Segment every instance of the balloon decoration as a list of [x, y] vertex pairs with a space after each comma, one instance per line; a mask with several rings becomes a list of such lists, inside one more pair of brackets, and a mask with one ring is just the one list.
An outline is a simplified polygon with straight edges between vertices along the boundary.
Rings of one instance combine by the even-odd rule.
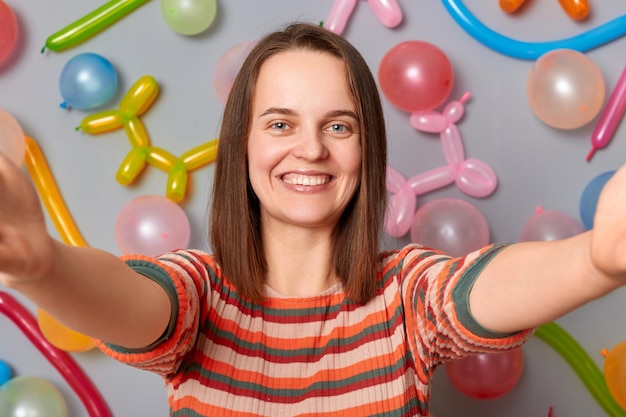
[[592, 147], [586, 158], [587, 161], [590, 161], [596, 150], [605, 148], [611, 141], [615, 132], [621, 121], [626, 109], [626, 66], [622, 72], [613, 90], [610, 95], [608, 100], [592, 133], [591, 140]]
[[169, 27], [174, 31], [183, 35], [196, 35], [205, 31], [211, 24], [215, 18], [217, 10], [216, 0], [161, 0], [161, 10], [163, 18]]
[[380, 87], [386, 98], [395, 106], [402, 110], [409, 112], [417, 112], [431, 110], [442, 104], [448, 96], [453, 86], [454, 75], [452, 66], [448, 58], [441, 49], [430, 43], [421, 41], [405, 41], [391, 48], [383, 57], [379, 65], [378, 76]]
[[626, 410], [619, 405], [607, 387], [607, 381], [593, 359], [589, 356], [576, 340], [560, 326], [557, 323], [551, 322], [538, 327], [534, 335], [544, 341], [558, 353], [570, 366], [597, 402], [603, 409], [609, 417], [626, 417]]
[[10, 56], [14, 50], [19, 34], [19, 27], [17, 19], [11, 7], [3, 1], [0, 0], [0, 65]]
[[[335, 0], [328, 17], [323, 26], [330, 31], [337, 34], [342, 34], [348, 21], [352, 14], [358, 0]], [[368, 4], [382, 24], [389, 28], [393, 28], [397, 26], [402, 22], [403, 16], [402, 12], [396, 0], [368, 0]]]
[[467, 33], [485, 46], [495, 51], [513, 58], [529, 60], [535, 60], [547, 52], [557, 49], [570, 49], [582, 52], [586, 52], [618, 39], [626, 34], [626, 14], [573, 37], [543, 42], [525, 42], [512, 39], [490, 29], [475, 17], [460, 0], [442, 0], [447, 11], [452, 17]]
[[12, 371], [10, 366], [5, 362], [1, 360], [0, 361], [0, 386], [1, 386], [10, 379], [12, 378]]
[[67, 406], [65, 401], [58, 388], [48, 381], [44, 379], [30, 376], [18, 376], [10, 380], [0, 387], [0, 415], [4, 417], [67, 417]]
[[51, 35], [47, 39], [44, 46], [41, 51], [43, 53], [46, 48], [55, 51], [60, 51], [75, 46], [92, 37], [131, 12], [149, 0], [111, 0], [84, 16]]
[[[589, 14], [590, 8], [587, 0], [559, 0], [559, 2], [565, 12], [574, 20], [584, 20]], [[499, 0], [500, 7], [507, 13], [513, 13], [526, 3], [526, 0]]]
[[43, 335], [39, 329], [37, 322], [30, 312], [8, 293], [0, 290], [0, 313], [8, 317], [59, 372], [79, 397], [87, 410], [90, 417], [112, 417], [109, 408], [92, 382], [73, 359], [70, 354], [54, 347]]
[[523, 353], [520, 347], [503, 352], [480, 354], [454, 360], [446, 363], [445, 368], [448, 378], [454, 387], [467, 396], [472, 398], [485, 400], [497, 398], [511, 391], [517, 384], [522, 374], [523, 368]]
[[624, 341], [615, 346], [605, 355], [604, 370], [604, 374], [609, 391], [617, 403], [626, 411], [626, 341]]
[[217, 153], [217, 139], [202, 144], [184, 153], [178, 157], [163, 149], [152, 146], [146, 129], [140, 117], [147, 111], [158, 96], [159, 87], [156, 81], [152, 76], [146, 75], [137, 80], [124, 96], [121, 101], [118, 110], [108, 110], [85, 117], [76, 129], [92, 135], [108, 132], [115, 129], [124, 128], [132, 148], [122, 162], [116, 174], [116, 180], [123, 185], [131, 184], [148, 164], [168, 172], [168, 179], [166, 187], [166, 197], [176, 202], [180, 202], [184, 199], [187, 189], [188, 172], [214, 161]]
[[587, 231], [593, 228], [595, 214], [599, 197], [604, 186], [616, 171], [612, 170], [600, 174], [592, 179], [583, 190], [580, 201], [579, 210], [583, 225]]
[[242, 64], [250, 49], [257, 43], [253, 41], [244, 41], [233, 46], [224, 53], [216, 64], [215, 71], [213, 78], [213, 84], [215, 92], [220, 102], [225, 105], [235, 78]]
[[20, 125], [10, 113], [0, 108], [0, 153], [4, 154], [6, 157], [18, 166], [21, 166], [24, 160], [25, 151], [24, 134]]
[[61, 323], [43, 309], [37, 308], [37, 318], [40, 329], [45, 338], [54, 346], [62, 350], [69, 352], [84, 352], [92, 349], [96, 347], [95, 342], [92, 338], [69, 328]]
[[59, 85], [64, 102], [60, 105], [63, 109], [68, 107], [83, 110], [96, 108], [110, 101], [116, 93], [118, 84], [118, 78], [117, 71], [109, 61], [100, 55], [93, 53], [83, 53], [75, 56], [67, 62], [62, 71], [60, 76]]
[[486, 246], [490, 241], [489, 227], [483, 215], [471, 204], [463, 200], [450, 198], [432, 200], [420, 207], [415, 214], [410, 232], [411, 241], [434, 249], [441, 250], [454, 257], [462, 256]]
[[178, 205], [167, 198], [155, 195], [148, 195], [135, 198], [122, 209], [115, 224], [115, 233], [118, 245], [124, 254], [132, 253], [155, 257], [171, 250], [187, 248], [190, 236], [190, 225], [184, 210]]
[[521, 234], [520, 241], [550, 241], [564, 239], [582, 233], [585, 229], [575, 220], [567, 215], [555, 210], [544, 210], [538, 206], [534, 215], [528, 220], [523, 229]]
[[525, 4], [526, 0], [499, 0], [499, 5], [504, 12], [508, 13], [512, 13], [516, 12], [519, 8]]
[[449, 167], [455, 169], [455, 183], [460, 190], [473, 197], [485, 197], [493, 193], [497, 185], [497, 178], [490, 166], [479, 160], [471, 158], [465, 160], [465, 153], [459, 130], [455, 124], [464, 114], [464, 102], [471, 96], [466, 92], [459, 101], [452, 101], [445, 106], [442, 113], [431, 111], [411, 113], [410, 122], [415, 129], [426, 132], [439, 133], [446, 161]]
[[605, 85], [603, 76], [597, 65], [583, 53], [573, 50], [561, 49], [549, 52], [539, 58], [532, 67], [527, 80], [526, 90], [529, 103], [532, 110], [544, 123], [559, 129], [574, 129], [587, 124], [597, 115], [603, 106], [605, 95]]

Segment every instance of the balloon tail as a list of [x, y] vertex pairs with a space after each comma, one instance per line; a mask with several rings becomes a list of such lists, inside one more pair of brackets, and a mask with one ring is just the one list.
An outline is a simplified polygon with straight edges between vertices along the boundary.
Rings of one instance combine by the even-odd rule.
[[586, 157], [586, 161], [589, 162], [592, 158], [595, 153], [595, 151], [598, 149], [594, 147], [593, 146], [589, 152]]

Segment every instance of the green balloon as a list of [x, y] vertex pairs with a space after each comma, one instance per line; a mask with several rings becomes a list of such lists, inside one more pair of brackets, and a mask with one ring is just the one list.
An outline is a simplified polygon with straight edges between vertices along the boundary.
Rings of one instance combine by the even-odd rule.
[[0, 387], [0, 416], [7, 417], [19, 417], [23, 416], [34, 417], [67, 417], [67, 407], [65, 401], [60, 392], [54, 385], [47, 380], [35, 377], [23, 376], [19, 376], [9, 380]]
[[161, 0], [161, 11], [164, 19], [170, 28], [176, 32], [183, 35], [195, 35], [201, 33], [209, 27], [215, 18], [217, 7], [216, 0]]

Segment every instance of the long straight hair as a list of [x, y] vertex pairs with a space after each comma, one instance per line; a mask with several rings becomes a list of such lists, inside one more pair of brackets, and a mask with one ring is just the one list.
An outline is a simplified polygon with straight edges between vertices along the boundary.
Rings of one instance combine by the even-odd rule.
[[340, 36], [316, 25], [305, 23], [294, 23], [282, 30], [268, 34], [256, 43], [247, 56], [235, 79], [225, 107], [220, 133], [211, 203], [210, 238], [215, 258], [228, 281], [234, 285], [242, 296], [251, 301], [263, 301], [267, 266], [261, 235], [261, 223], [259, 202], [249, 182], [247, 146], [251, 125], [252, 101], [256, 83], [262, 64], [272, 55], [291, 50], [311, 50], [330, 54], [344, 61], [348, 87], [354, 101], [359, 122], [362, 157], [360, 186], [344, 211], [335, 230], [333, 265], [350, 300], [359, 303], [366, 303], [376, 294], [378, 252], [387, 198], [385, 184], [387, 149], [384, 116], [375, 80], [366, 62], [356, 48]]

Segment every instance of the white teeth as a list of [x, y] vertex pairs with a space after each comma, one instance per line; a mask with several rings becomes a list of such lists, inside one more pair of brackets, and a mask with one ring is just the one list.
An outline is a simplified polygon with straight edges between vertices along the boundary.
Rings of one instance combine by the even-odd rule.
[[318, 175], [314, 176], [289, 174], [283, 177], [283, 181], [289, 184], [295, 185], [310, 186], [317, 186], [325, 184], [330, 181], [330, 177], [325, 175]]

